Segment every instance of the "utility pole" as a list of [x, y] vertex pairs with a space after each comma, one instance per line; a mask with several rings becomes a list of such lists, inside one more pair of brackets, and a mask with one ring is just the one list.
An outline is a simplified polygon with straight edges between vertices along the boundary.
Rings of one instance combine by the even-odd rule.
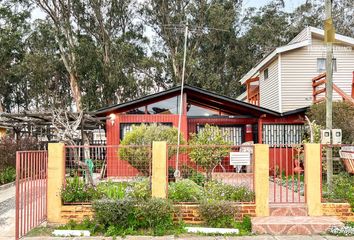
[[[332, 130], [332, 110], [333, 80], [333, 50], [334, 34], [334, 30], [332, 16], [332, 0], [325, 0], [325, 31], [326, 53], [326, 129]], [[333, 170], [333, 164], [332, 147], [327, 147], [326, 152], [327, 176], [327, 184], [330, 191], [332, 190]]]
[[179, 155], [181, 136], [181, 124], [183, 108], [184, 107], [183, 104], [184, 103], [183, 98], [183, 94], [184, 82], [185, 74], [186, 56], [187, 50], [188, 30], [188, 24], [186, 24], [185, 27], [184, 46], [183, 66], [182, 69], [181, 87], [180, 98], [179, 112], [178, 127], [178, 137], [177, 144], [176, 163], [176, 169], [174, 173], [174, 178], [175, 176], [176, 180], [180, 177], [179, 164]]

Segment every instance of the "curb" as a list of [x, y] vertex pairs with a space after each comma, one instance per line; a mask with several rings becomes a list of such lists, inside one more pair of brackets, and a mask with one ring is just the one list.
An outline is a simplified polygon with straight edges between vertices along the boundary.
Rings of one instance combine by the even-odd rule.
[[3, 190], [5, 190], [11, 187], [15, 186], [16, 181], [15, 181], [2, 185], [0, 185], [0, 191]]

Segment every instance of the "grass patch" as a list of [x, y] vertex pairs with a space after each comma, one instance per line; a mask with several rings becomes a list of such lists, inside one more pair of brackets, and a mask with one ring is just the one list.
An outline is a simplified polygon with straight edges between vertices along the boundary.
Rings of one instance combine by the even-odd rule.
[[26, 234], [27, 237], [34, 237], [47, 236], [51, 236], [53, 231], [57, 228], [51, 227], [36, 227]]

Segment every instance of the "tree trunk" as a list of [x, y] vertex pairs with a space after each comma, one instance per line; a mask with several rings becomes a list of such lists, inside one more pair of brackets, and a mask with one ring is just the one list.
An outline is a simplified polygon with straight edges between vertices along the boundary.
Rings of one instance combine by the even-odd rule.
[[75, 73], [74, 72], [70, 72], [70, 85], [73, 96], [75, 103], [77, 109], [75, 110], [78, 111], [78, 112], [82, 110], [81, 99], [81, 91], [78, 85], [77, 77]]

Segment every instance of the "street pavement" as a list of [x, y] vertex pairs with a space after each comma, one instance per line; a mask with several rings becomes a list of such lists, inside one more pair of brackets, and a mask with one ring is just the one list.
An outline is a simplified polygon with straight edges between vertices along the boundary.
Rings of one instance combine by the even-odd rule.
[[13, 185], [8, 188], [0, 190], [0, 239], [14, 239], [15, 233], [15, 186]]

